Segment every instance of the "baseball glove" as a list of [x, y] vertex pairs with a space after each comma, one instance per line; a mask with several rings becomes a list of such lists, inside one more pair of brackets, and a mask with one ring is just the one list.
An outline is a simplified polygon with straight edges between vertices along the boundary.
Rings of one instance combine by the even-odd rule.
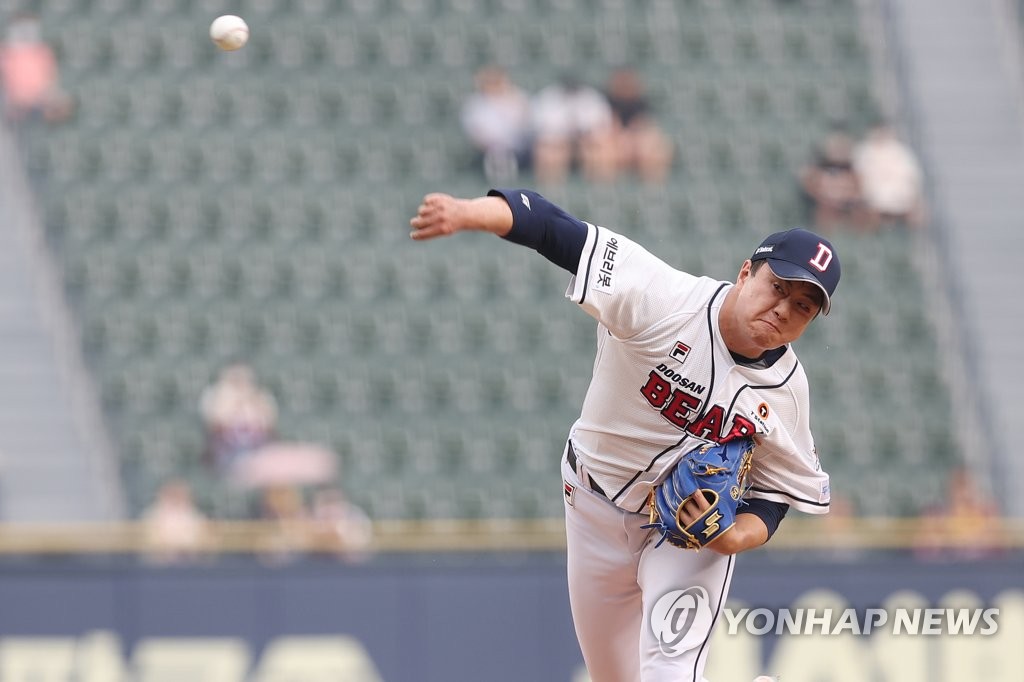
[[[736, 511], [748, 486], [746, 479], [751, 466], [751, 453], [754, 446], [753, 438], [740, 438], [721, 444], [703, 445], [688, 452], [679, 461], [666, 479], [651, 492], [648, 502], [650, 511], [650, 523], [643, 527], [656, 528], [663, 534], [658, 546], [666, 540], [681, 548], [698, 550], [713, 542], [733, 526], [736, 519]], [[685, 526], [679, 515], [683, 506], [692, 495], [702, 493], [710, 505], [700, 518]]]

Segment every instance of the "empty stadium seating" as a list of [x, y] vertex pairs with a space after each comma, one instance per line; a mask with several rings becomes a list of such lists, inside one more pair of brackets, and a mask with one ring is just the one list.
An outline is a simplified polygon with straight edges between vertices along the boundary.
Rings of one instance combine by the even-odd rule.
[[[79, 109], [69, 125], [25, 129], [22, 145], [119, 456], [133, 513], [149, 501], [160, 479], [173, 473], [190, 476], [209, 510], [227, 516], [246, 513], [246, 501], [203, 470], [198, 394], [221, 366], [238, 359], [250, 362], [281, 404], [281, 437], [323, 442], [339, 453], [345, 489], [376, 517], [558, 516], [558, 457], [585, 390], [593, 352], [593, 322], [562, 299], [567, 275], [534, 254], [475, 234], [444, 244], [410, 244], [407, 221], [426, 190], [478, 195], [487, 185], [470, 169], [456, 115], [478, 64], [498, 60], [525, 87], [537, 90], [568, 68], [599, 85], [613, 65], [634, 64], [648, 83], [658, 114], [671, 134], [679, 159], [668, 187], [651, 189], [628, 179], [611, 188], [573, 181], [548, 195], [584, 219], [623, 230], [681, 268], [730, 279], [761, 235], [803, 219], [793, 174], [835, 118], [861, 130], [876, 111], [869, 61], [854, 0], [651, 0], [262, 0], [248, 4], [253, 40], [237, 54], [217, 53], [204, 34], [213, 9], [194, 0], [35, 2]], [[845, 267], [834, 310], [796, 345], [812, 381], [818, 447], [838, 489], [857, 496], [864, 513], [909, 513], [927, 502], [958, 453], [950, 436], [951, 402], [913, 254], [916, 234], [888, 233], [876, 236], [834, 235]], [[915, 477], [873, 476], [901, 494], [877, 495], [862, 477], [913, 465]], [[905, 410], [923, 393], [935, 400], [923, 418]]]

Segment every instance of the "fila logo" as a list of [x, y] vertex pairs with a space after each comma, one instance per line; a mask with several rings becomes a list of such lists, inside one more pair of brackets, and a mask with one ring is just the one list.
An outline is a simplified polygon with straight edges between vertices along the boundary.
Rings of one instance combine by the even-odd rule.
[[824, 244], [819, 242], [817, 254], [808, 262], [821, 272], [825, 272], [829, 265], [833, 257], [833, 252]]
[[528, 210], [532, 210], [529, 199], [525, 194], [521, 193], [521, 199], [522, 203], [526, 206]]
[[677, 341], [672, 351], [671, 350], [670, 356], [680, 362], [684, 361], [691, 350], [689, 346], [679, 341]]

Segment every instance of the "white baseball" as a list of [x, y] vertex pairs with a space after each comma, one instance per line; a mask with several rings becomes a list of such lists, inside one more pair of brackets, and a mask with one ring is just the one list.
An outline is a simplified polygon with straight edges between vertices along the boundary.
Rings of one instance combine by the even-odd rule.
[[247, 43], [249, 36], [249, 28], [247, 24], [241, 17], [234, 15], [224, 15], [215, 19], [210, 26], [210, 38], [221, 49], [227, 51], [238, 50]]

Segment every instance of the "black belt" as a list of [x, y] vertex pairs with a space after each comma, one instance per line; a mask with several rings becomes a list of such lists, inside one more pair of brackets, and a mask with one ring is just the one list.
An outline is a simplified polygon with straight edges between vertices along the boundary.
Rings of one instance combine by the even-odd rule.
[[[569, 465], [573, 472], [579, 475], [577, 457], [571, 443], [569, 441], [567, 451], [567, 460]], [[591, 478], [588, 473], [586, 482], [591, 490], [603, 496], [607, 499], [608, 496], [592, 477]]]

